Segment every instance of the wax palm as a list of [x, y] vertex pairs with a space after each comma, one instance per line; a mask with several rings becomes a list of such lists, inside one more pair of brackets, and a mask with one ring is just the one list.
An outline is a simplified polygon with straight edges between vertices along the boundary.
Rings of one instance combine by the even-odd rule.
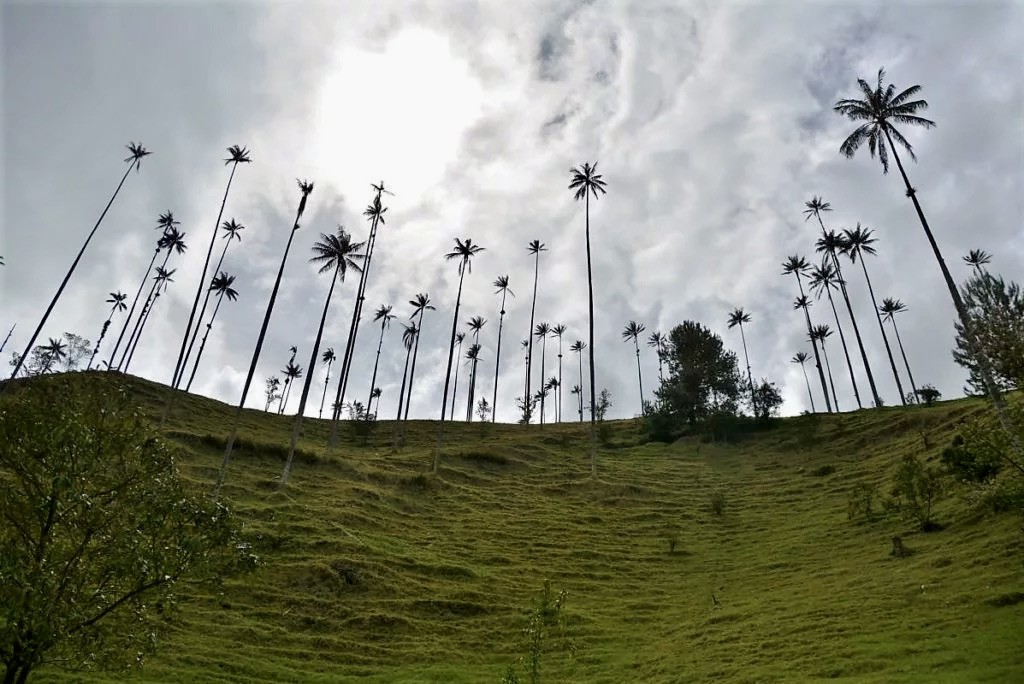
[[891, 349], [882, 321], [866, 266], [864, 255], [875, 255], [876, 251], [873, 245], [876, 241], [870, 229], [861, 227], [859, 222], [854, 229], [844, 229], [843, 234], [844, 238], [843, 251], [855, 264], [859, 258], [868, 287], [873, 307], [889, 360], [901, 401], [906, 406], [905, 396]]
[[105, 302], [112, 305], [107, 318], [104, 322], [101, 329], [101, 333], [97, 340], [96, 344], [88, 362], [86, 370], [90, 370], [94, 360], [99, 350], [100, 346], [111, 323], [113, 315], [118, 311], [123, 311], [127, 309], [125, 302], [127, 295], [119, 291], [110, 293], [110, 297]]
[[539, 266], [540, 253], [547, 250], [546, 245], [539, 240], [533, 240], [528, 244], [527, 249], [530, 254], [534, 255], [535, 261], [535, 276], [533, 285], [533, 289], [529, 327], [527, 357], [527, 378], [525, 392], [527, 397], [529, 395], [532, 383], [532, 367], [533, 331], [535, 327], [535, 312], [538, 288]]
[[559, 380], [557, 396], [556, 417], [556, 422], [561, 422], [562, 418], [562, 397], [561, 393], [562, 379], [562, 361], [563, 357], [562, 348], [562, 338], [567, 329], [565, 325], [558, 324], [552, 327], [552, 335], [558, 339], [558, 380]]
[[[475, 370], [480, 359], [481, 344], [474, 342], [468, 348], [465, 356], [466, 364], [470, 370], [470, 385], [468, 394], [472, 396], [474, 390]], [[467, 423], [472, 421], [471, 410], [467, 416]]]
[[882, 304], [878, 309], [885, 319], [891, 323], [897, 338], [898, 344], [905, 366], [915, 400], [920, 404], [920, 398], [917, 393], [917, 389], [901, 339], [895, 319], [895, 315], [909, 310], [906, 305], [898, 299], [890, 298], [884, 298]]
[[985, 271], [984, 266], [991, 262], [991, 255], [983, 250], [978, 249], [970, 250], [970, 252], [962, 258], [965, 263], [973, 268], [976, 275], [982, 275]]
[[403, 332], [402, 341], [403, 345], [406, 350], [406, 356], [399, 396], [399, 400], [396, 421], [400, 421], [402, 417], [403, 399], [405, 395], [405, 391], [408, 372], [412, 351], [415, 341], [418, 336], [418, 330], [414, 322], [409, 324], [403, 324]]
[[605, 188], [606, 184], [601, 175], [596, 173], [597, 163], [587, 163], [571, 170], [571, 180], [568, 188], [574, 191], [575, 201], [584, 200], [585, 204], [586, 228], [585, 232], [587, 260], [589, 328], [589, 362], [591, 410], [591, 476], [596, 478], [596, 452], [597, 444], [595, 407], [596, 407], [594, 345], [594, 307], [592, 263], [589, 222], [589, 207], [591, 195], [596, 200], [606, 192]]
[[132, 142], [127, 146], [130, 155], [123, 160], [128, 164], [125, 171], [113, 194], [97, 220], [93, 228], [88, 234], [70, 267], [46, 309], [39, 323], [31, 336], [25, 349], [14, 365], [14, 370], [10, 377], [16, 377], [34, 346], [39, 335], [67, 285], [92, 239], [119, 193], [132, 169], [139, 170], [143, 158], [151, 153], [140, 144]]
[[637, 366], [641, 405], [641, 414], [643, 414], [644, 397], [643, 392], [641, 367], [639, 345], [639, 337], [646, 329], [644, 325], [630, 319], [621, 334], [624, 341], [631, 341], [634, 343]]
[[128, 373], [128, 369], [140, 342], [142, 334], [154, 308], [162, 293], [165, 292], [170, 283], [174, 282], [173, 276], [177, 269], [167, 269], [163, 267], [156, 267], [153, 287], [151, 291], [152, 296], [148, 301], [148, 305], [144, 307], [137, 333], [130, 347], [130, 351], [126, 347], [127, 357], [123, 362], [121, 369], [124, 373]]
[[[546, 349], [546, 340], [551, 331], [550, 325], [544, 321], [536, 325], [533, 332], [534, 337], [541, 339], [542, 350], [541, 363], [541, 385], [544, 382]], [[546, 392], [539, 395], [540, 399], [540, 418], [539, 422], [542, 427], [545, 420], [545, 401], [547, 394]]]
[[751, 316], [741, 308], [736, 308], [730, 314], [728, 320], [728, 326], [730, 329], [738, 326], [740, 330], [746, 365], [750, 392], [751, 406], [756, 417], [757, 413], [757, 408], [750, 363], [745, 338], [743, 324], [751, 321]]
[[479, 341], [479, 336], [482, 329], [486, 322], [486, 320], [480, 316], [475, 316], [468, 321], [467, 325], [470, 331], [473, 335], [473, 345], [477, 348], [473, 358], [474, 361], [471, 367], [467, 407], [467, 422], [471, 422], [474, 405], [477, 373], [477, 362], [480, 348]]
[[796, 354], [791, 360], [791, 362], [800, 364], [805, 380], [811, 406], [812, 413], [817, 411], [814, 404], [813, 395], [811, 389], [811, 385], [806, 371], [805, 364], [811, 357], [805, 352], [801, 351]]
[[323, 331], [336, 284], [344, 282], [347, 274], [350, 269], [358, 273], [362, 270], [362, 262], [366, 255], [360, 251], [364, 248], [365, 243], [353, 241], [351, 236], [340, 224], [334, 234], [321, 234], [320, 239], [312, 247], [313, 255], [309, 262], [319, 265], [318, 274], [330, 273], [331, 279], [309, 362], [307, 375], [303, 385], [298, 409], [295, 417], [289, 450], [281, 480], [282, 487], [287, 483], [311, 385], [323, 335]]
[[[459, 365], [456, 363], [452, 394], [452, 406], [449, 420], [454, 420], [455, 406], [456, 405], [458, 381], [459, 377]], [[462, 354], [462, 346], [466, 336], [465, 332], [460, 332], [456, 334], [457, 349], [456, 354], [456, 358], [461, 358]]]
[[66, 344], [59, 339], [53, 338], [49, 338], [48, 344], [42, 347], [46, 364], [41, 372], [46, 373], [50, 371], [55, 362], [63, 360], [67, 358], [66, 348]]
[[474, 244], [470, 238], [463, 239], [455, 238], [455, 248], [444, 256], [446, 261], [458, 261], [459, 283], [450, 339], [448, 358], [446, 368], [446, 377], [443, 392], [441, 418], [438, 428], [438, 438], [432, 466], [432, 470], [436, 473], [443, 439], [443, 428], [450, 384], [453, 356], [455, 348], [455, 338], [461, 301], [461, 296], [464, 279], [466, 272], [471, 272], [472, 259], [485, 249]]
[[127, 364], [137, 346], [139, 338], [155, 302], [160, 293], [159, 289], [162, 282], [165, 290], [168, 281], [159, 277], [162, 271], [166, 275], [168, 262], [172, 254], [182, 254], [188, 249], [185, 240], [186, 235], [172, 226], [161, 237], [163, 248], [166, 252], [162, 264], [156, 268], [151, 287], [132, 333], [129, 338], [117, 367], [120, 370], [127, 371]]
[[295, 220], [289, 234], [275, 282], [270, 296], [265, 314], [250, 363], [240, 400], [235, 410], [232, 425], [232, 430], [229, 436], [221, 466], [219, 470], [214, 495], [218, 497], [226, 475], [237, 434], [239, 420], [253, 379], [273, 310], [294, 235], [300, 226], [300, 221], [305, 209], [308, 198], [314, 188], [314, 184], [309, 181], [297, 180], [300, 193], [300, 197]]
[[570, 392], [572, 395], [577, 395], [578, 411], [579, 419], [582, 423], [583, 408], [582, 401], [582, 391], [580, 385], [574, 385]]
[[[581, 340], [576, 340], [570, 347], [570, 351], [576, 353], [578, 357], [579, 369], [579, 386], [581, 389], [584, 385], [584, 380], [582, 358], [583, 351], [587, 348], [587, 344]], [[582, 388], [579, 397], [579, 414], [580, 422], [583, 422], [583, 399]]]
[[649, 337], [647, 343], [649, 347], [655, 348], [658, 360], [659, 368], [659, 381], [664, 383], [663, 368], [663, 362], [666, 350], [667, 341], [667, 337], [659, 331], [654, 331]]
[[[561, 385], [557, 377], [553, 376], [547, 380], [544, 386], [546, 392], [556, 396], [560, 393], [560, 389]], [[556, 421], [557, 423], [560, 419], [559, 413], [556, 405]]]
[[492, 422], [496, 422], [497, 409], [497, 398], [503, 325], [503, 319], [506, 313], [505, 304], [507, 295], [515, 296], [509, 287], [509, 275], [504, 275], [498, 277], [493, 284], [496, 289], [495, 294], [501, 294], [501, 301], [495, 360], [495, 375], [493, 391], [491, 418]]
[[376, 389], [376, 380], [382, 348], [384, 334], [390, 323], [397, 316], [392, 313], [393, 307], [390, 305], [380, 305], [374, 314], [373, 322], [380, 322], [381, 328], [375, 362], [370, 385], [371, 389], [367, 405], [368, 409], [372, 403], [373, 398], [373, 393]]
[[[419, 293], [408, 303], [414, 308], [410, 320], [418, 316], [417, 327], [418, 332], [423, 330], [423, 318], [426, 310], [436, 310], [434, 306], [430, 304], [430, 299], [428, 293]], [[408, 420], [409, 413], [411, 408], [411, 401], [419, 347], [420, 338], [420, 334], [417, 334], [412, 357], [412, 363], [409, 375], [408, 392], [405, 402], [404, 420]]]
[[850, 359], [838, 313], [832, 294], [832, 290], [839, 288], [839, 280], [835, 269], [830, 258], [826, 256], [819, 266], [814, 267], [810, 273], [809, 282], [810, 290], [815, 294], [816, 299], [820, 299], [823, 293], [826, 295], [833, 313], [837, 330], [839, 335], [858, 407], [862, 408], [856, 383], [853, 366]]
[[520, 342], [524, 355], [524, 370], [525, 374], [524, 383], [524, 395], [523, 393], [524, 406], [526, 406], [529, 401], [529, 354], [529, 349], [532, 339], [524, 339]]
[[826, 366], [829, 382], [836, 411], [840, 410], [838, 399], [836, 393], [832, 375], [831, 373], [829, 360], [827, 354], [826, 339], [833, 334], [829, 326], [825, 324], [815, 326], [812, 330], [812, 336], [821, 346], [822, 354], [825, 359]]
[[368, 413], [371, 413], [371, 409], [372, 409], [374, 400], [376, 399], [377, 409], [372, 411], [372, 415], [375, 420], [379, 409], [379, 405], [383, 390], [379, 387], [374, 387], [370, 394], [370, 402], [367, 408]]
[[[868, 358], [854, 313], [838, 256], [842, 252], [843, 240], [841, 235], [825, 228], [821, 214], [831, 211], [830, 204], [816, 196], [805, 203], [805, 221], [814, 216], [818, 221], [822, 236], [816, 243], [817, 253], [823, 253], [835, 269], [835, 274], [854, 332], [871, 391], [875, 407], [882, 406]], [[851, 370], [851, 379], [858, 408], [862, 408], [862, 403], [854, 374]], [[844, 351], [849, 366], [849, 355], [840, 327], [840, 334], [843, 341]]]
[[[797, 281], [801, 300], [806, 303], [807, 299], [803, 290], [801, 276], [805, 276], [810, 269], [810, 265], [804, 257], [792, 255], [783, 263], [782, 275], [794, 274]], [[808, 337], [811, 339], [814, 356], [828, 412], [832, 413], [832, 407], [828, 392], [824, 370], [821, 363], [816, 341], [812, 335], [812, 325], [807, 306], [803, 306]]]
[[210, 291], [215, 292], [217, 296], [215, 307], [208, 322], [193, 365], [185, 391], [189, 392], [195, 377], [209, 335], [222, 303], [225, 297], [231, 301], [236, 301], [238, 294], [233, 287], [235, 277], [221, 270], [214, 278], [210, 286]]
[[337, 357], [333, 348], [329, 348], [324, 351], [321, 357], [321, 361], [327, 364], [326, 374], [324, 384], [322, 398], [318, 416], [321, 420], [325, 403], [326, 395], [330, 380], [330, 375], [332, 366]]
[[284, 414], [290, 397], [290, 391], [295, 381], [303, 377], [303, 368], [293, 362], [289, 362], [283, 370], [281, 371], [286, 378], [284, 391], [279, 409], [279, 414]]

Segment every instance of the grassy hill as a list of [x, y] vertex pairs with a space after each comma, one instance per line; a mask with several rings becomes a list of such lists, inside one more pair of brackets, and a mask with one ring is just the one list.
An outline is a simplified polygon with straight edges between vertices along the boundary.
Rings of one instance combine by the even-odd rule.
[[[736, 444], [710, 444], [691, 437], [670, 445], [645, 444], [634, 422], [615, 422], [611, 443], [600, 451], [597, 482], [588, 478], [587, 434], [578, 423], [546, 427], [450, 425], [440, 472], [428, 476], [436, 424], [410, 421], [405, 449], [391, 452], [392, 423], [381, 423], [366, 446], [349, 434], [332, 454], [325, 450], [327, 423], [308, 420], [291, 482], [283, 492], [277, 486], [292, 419], [247, 411], [224, 495], [239, 512], [264, 562], [260, 570], [227, 583], [222, 592], [189, 595], [159, 652], [133, 680], [159, 682], [498, 682], [507, 666], [526, 654], [526, 614], [545, 581], [568, 592], [563, 630], [546, 641], [542, 669], [545, 682], [698, 682], [711, 681], [1004, 682], [1024, 680], [1024, 546], [1019, 515], [980, 513], [959, 489], [938, 506], [943, 530], [924, 534], [893, 518], [862, 526], [847, 521], [847, 493], [859, 481], [879, 484], [884, 491], [901, 456], [911, 451], [933, 459], [950, 440], [958, 420], [984, 408], [973, 399], [926, 408], [894, 408], [831, 416], [794, 418]], [[190, 397], [180, 402], [164, 429], [186, 452], [182, 470], [199, 485], [209, 487], [219, 463], [232, 409], [212, 400]], [[160, 386], [134, 379], [138, 400], [155, 414], [160, 409]], [[912, 556], [890, 557], [891, 536], [901, 534]], [[39, 681], [69, 681], [72, 677], [51, 669], [40, 673]], [[711, 498], [724, 497], [723, 513], [712, 512]]]

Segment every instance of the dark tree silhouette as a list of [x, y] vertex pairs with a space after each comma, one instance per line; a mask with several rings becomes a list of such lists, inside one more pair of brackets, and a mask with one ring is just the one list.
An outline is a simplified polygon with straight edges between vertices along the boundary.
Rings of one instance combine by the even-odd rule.
[[[545, 322], [536, 324], [533, 335], [542, 341], [541, 374], [541, 388], [547, 390], [542, 386], [544, 385], [546, 346], [546, 340], [551, 331], [549, 324]], [[540, 410], [539, 423], [542, 427], [545, 422], [545, 403], [547, 392], [543, 391], [538, 394], [540, 402]]]
[[196, 375], [207, 340], [222, 303], [225, 297], [231, 301], [235, 301], [239, 293], [232, 287], [236, 277], [221, 271], [214, 278], [209, 289], [217, 293], [216, 304], [211, 316], [205, 327], [205, 331], [195, 358], [186, 388], [186, 392], [189, 392]]
[[808, 338], [811, 340], [817, 369], [826, 403], [827, 411], [832, 413], [832, 407], [827, 385], [816, 342], [812, 335], [813, 328], [809, 314], [806, 297], [803, 290], [801, 276], [806, 274], [811, 267], [804, 257], [792, 255], [783, 263], [783, 275], [793, 274], [797, 280], [801, 300], [805, 303], [802, 307], [804, 312]]
[[557, 395], [556, 422], [562, 422], [562, 396], [561, 392], [562, 382], [562, 361], [563, 357], [562, 348], [562, 338], [566, 331], [566, 326], [562, 324], [558, 324], [552, 327], [552, 335], [558, 338], [558, 378]]
[[102, 342], [111, 323], [113, 315], [118, 311], [123, 311], [127, 309], [127, 305], [124, 303], [128, 296], [118, 291], [110, 293], [110, 298], [105, 302], [112, 305], [107, 318], [104, 322], [101, 329], [101, 333], [97, 341], [91, 356], [87, 365], [86, 370], [90, 370]]
[[806, 352], [800, 351], [791, 360], [792, 363], [797, 363], [800, 365], [803, 372], [811, 406], [812, 413], [816, 412], [811, 386], [806, 372], [805, 363], [811, 358]]
[[13, 331], [16, 327], [16, 324], [12, 324], [12, 325], [3, 342], [4, 343], [0, 343], [0, 352], [2, 352], [13, 333]]
[[[459, 374], [459, 365], [456, 364], [453, 384], [451, 404], [452, 406], [449, 419], [454, 421], [454, 416], [456, 403]], [[455, 355], [456, 359], [462, 358], [462, 346], [465, 339], [466, 333], [462, 332], [456, 333], [457, 350]]]
[[282, 371], [285, 376], [285, 388], [279, 409], [279, 414], [283, 415], [285, 413], [289, 399], [291, 389], [295, 381], [303, 377], [304, 370], [300, 365], [296, 364], [292, 361], [290, 361]]
[[588, 345], [581, 340], [577, 340], [570, 346], [570, 350], [578, 355], [579, 371], [579, 386], [580, 390], [579, 395], [579, 417], [581, 423], [583, 420], [583, 406], [584, 408], [583, 397], [584, 377], [583, 373], [582, 354]]
[[430, 299], [428, 293], [418, 293], [409, 303], [414, 309], [412, 314], [410, 320], [418, 316], [416, 340], [414, 346], [409, 376], [407, 395], [405, 399], [405, 411], [403, 416], [403, 420], [408, 420], [411, 404], [412, 393], [418, 355], [418, 351], [421, 334], [423, 327], [423, 317], [426, 310], [437, 310], [430, 303]]
[[[481, 345], [475, 341], [470, 346], [466, 354], [466, 364], [470, 369], [470, 377], [468, 394], [471, 396], [474, 394], [475, 386], [476, 369], [480, 358]], [[472, 404], [470, 404], [470, 409], [467, 413], [467, 422], [472, 422]]]
[[570, 393], [577, 396], [577, 409], [579, 417], [580, 422], [582, 422], [583, 409], [582, 402], [582, 390], [580, 385], [574, 385], [571, 390]]
[[290, 346], [290, 356], [285, 368], [280, 371], [284, 377], [284, 383], [282, 392], [279, 398], [279, 404], [277, 412], [280, 416], [284, 411], [284, 406], [287, 400], [290, 386], [293, 376], [289, 369], [301, 372], [301, 368], [295, 365], [294, 361], [297, 354], [297, 346]]
[[398, 408], [396, 418], [396, 423], [402, 419], [403, 411], [403, 404], [411, 356], [415, 341], [418, 336], [418, 330], [414, 322], [408, 325], [403, 324], [403, 332], [402, 343], [407, 352], [405, 362], [399, 396]]
[[[666, 350], [667, 337], [659, 331], [655, 331], [649, 336], [647, 344], [656, 350], [659, 367], [659, 381], [664, 382], [663, 367], [663, 363]], [[749, 371], [749, 362], [748, 369]]]
[[373, 322], [380, 322], [381, 326], [380, 334], [370, 386], [370, 395], [368, 399], [367, 406], [369, 411], [374, 397], [373, 393], [379, 389], [376, 386], [376, 381], [385, 330], [390, 326], [391, 320], [397, 317], [392, 312], [393, 307], [390, 305], [381, 305], [374, 314]]
[[962, 261], [974, 269], [975, 275], [981, 275], [986, 271], [983, 267], [991, 262], [991, 255], [983, 250], [977, 249], [972, 249], [966, 256], [962, 257]]
[[823, 356], [825, 360], [826, 367], [829, 383], [832, 393], [835, 410], [840, 412], [840, 408], [831, 372], [829, 360], [827, 354], [826, 339], [833, 334], [827, 323], [814, 326], [812, 333], [813, 337], [820, 343]]
[[751, 321], [751, 316], [741, 308], [737, 308], [729, 315], [728, 326], [730, 329], [738, 326], [740, 330], [747, 372], [750, 391], [751, 405], [752, 410], [755, 416], [757, 415], [757, 408], [754, 384], [752, 380], [751, 368], [745, 338], [743, 324]]
[[168, 270], [162, 267], [157, 267], [152, 293], [152, 297], [148, 300], [148, 304], [143, 310], [138, 330], [132, 343], [126, 360], [124, 360], [121, 368], [122, 372], [127, 373], [144, 330], [152, 311], [161, 295], [173, 281], [173, 276], [177, 269]]
[[[835, 320], [836, 327], [841, 341], [845, 340], [837, 309], [832, 294], [832, 290], [838, 288], [838, 278], [830, 260], [826, 255], [821, 264], [812, 269], [809, 278], [809, 284], [811, 292], [815, 293], [816, 300], [820, 300], [822, 293], [826, 294]], [[854, 371], [845, 342], [843, 348], [845, 358], [854, 390], [855, 397], [858, 404], [858, 409], [862, 407], [856, 387], [856, 383]]]
[[[37, 339], [73, 274], [92, 239], [119, 193], [132, 169], [139, 170], [143, 158], [151, 153], [140, 144], [132, 142], [127, 145], [130, 155], [123, 160], [128, 164], [120, 181], [110, 199], [101, 213], [94, 226], [87, 236], [70, 267], [46, 309], [39, 323], [30, 338], [24, 352], [19, 356], [10, 378], [15, 378], [35, 345]], [[0, 385], [0, 393], [4, 390]]]
[[48, 344], [42, 347], [45, 363], [41, 371], [43, 374], [49, 372], [55, 362], [63, 360], [67, 357], [66, 344], [59, 339], [53, 338], [49, 338]]
[[496, 288], [495, 294], [501, 294], [501, 301], [495, 361], [495, 374], [493, 392], [491, 420], [496, 423], [497, 409], [497, 403], [498, 383], [500, 364], [503, 323], [503, 319], [506, 313], [505, 304], [507, 295], [515, 296], [509, 287], [509, 275], [504, 275], [498, 277], [493, 284]]
[[476, 389], [477, 367], [476, 361], [479, 357], [480, 346], [479, 343], [479, 335], [487, 320], [480, 316], [473, 316], [467, 323], [468, 330], [474, 335], [473, 343], [477, 346], [477, 350], [473, 357], [474, 361], [471, 367], [469, 393], [468, 391], [467, 422], [471, 422], [474, 405], [475, 393]]
[[890, 298], [884, 298], [878, 310], [883, 315], [884, 319], [890, 322], [897, 338], [898, 344], [912, 389], [912, 392], [916, 402], [920, 404], [920, 398], [917, 389], [898, 330], [895, 319], [895, 315], [904, 312], [908, 310], [907, 306], [898, 299]]
[[526, 383], [525, 392], [525, 396], [529, 396], [532, 385], [532, 363], [533, 333], [535, 326], [535, 311], [538, 287], [539, 267], [539, 259], [541, 251], [547, 251], [545, 244], [538, 240], [532, 240], [527, 247], [529, 253], [535, 256], [535, 271], [528, 338]]
[[330, 380], [330, 374], [333, 363], [337, 358], [333, 348], [328, 348], [323, 354], [321, 358], [322, 362], [327, 364], [326, 374], [325, 379], [321, 403], [318, 415], [318, 419], [322, 419], [323, 410], [325, 403], [326, 395]]
[[646, 329], [644, 325], [632, 320], [630, 320], [622, 332], [622, 337], [624, 341], [632, 340], [634, 344], [636, 358], [640, 395], [641, 415], [644, 411], [644, 400], [639, 345], [639, 337]]

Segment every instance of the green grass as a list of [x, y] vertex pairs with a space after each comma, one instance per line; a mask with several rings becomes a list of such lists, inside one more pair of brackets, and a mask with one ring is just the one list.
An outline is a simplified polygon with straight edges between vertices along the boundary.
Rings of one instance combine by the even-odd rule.
[[[238, 511], [264, 562], [259, 570], [213, 590], [189, 594], [156, 655], [132, 679], [155, 682], [498, 682], [507, 665], [525, 654], [526, 613], [546, 579], [568, 592], [565, 631], [549, 642], [542, 669], [545, 682], [739, 682], [843, 680], [861, 682], [1004, 682], [1024, 680], [1024, 575], [1020, 516], [982, 513], [959, 489], [938, 507], [943, 530], [922, 535], [898, 519], [857, 526], [847, 521], [847, 491], [859, 481], [886, 485], [901, 456], [911, 452], [935, 459], [961, 418], [984, 409], [975, 399], [929, 407], [781, 420], [779, 427], [735, 444], [710, 444], [691, 437], [670, 445], [644, 444], [634, 422], [616, 422], [611, 444], [600, 451], [597, 482], [589, 478], [586, 431], [578, 423], [546, 427], [450, 425], [438, 475], [428, 475], [437, 424], [412, 420], [403, 451], [391, 451], [392, 423], [383, 422], [365, 447], [348, 435], [332, 454], [325, 449], [327, 423], [308, 419], [289, 487], [277, 488], [292, 419], [247, 411], [224, 495]], [[233, 409], [212, 400], [190, 397], [180, 401], [165, 430], [184, 449], [183, 472], [203, 488], [213, 481]], [[160, 386], [135, 380], [138, 400], [155, 415], [160, 411]], [[888, 555], [895, 533], [914, 553], [899, 560]], [[718, 491], [726, 498], [722, 515], [712, 513], [711, 496]], [[71, 675], [48, 669], [39, 681], [63, 681]]]

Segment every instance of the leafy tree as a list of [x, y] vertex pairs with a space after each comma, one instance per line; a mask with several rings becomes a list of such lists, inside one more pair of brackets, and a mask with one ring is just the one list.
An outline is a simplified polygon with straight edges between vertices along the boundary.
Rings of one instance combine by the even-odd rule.
[[944, 489], [941, 472], [936, 468], [928, 467], [913, 455], [908, 454], [903, 459], [895, 475], [893, 507], [903, 513], [909, 519], [916, 522], [923, 532], [938, 529], [933, 517], [934, 504], [942, 498]]
[[266, 401], [264, 411], [269, 412], [270, 407], [274, 401], [280, 398], [278, 391], [281, 385], [281, 380], [276, 376], [271, 376], [266, 379], [265, 386], [265, 397]]
[[940, 391], [932, 385], [926, 384], [919, 389], [916, 393], [919, 401], [923, 401], [926, 406], [931, 406], [943, 396]]
[[[379, 404], [383, 391], [381, 387], [376, 387], [371, 391], [368, 406], [368, 411], [371, 411], [371, 416], [375, 421], [379, 408]], [[376, 399], [377, 404], [377, 408], [373, 409], [373, 403]]]
[[496, 289], [495, 294], [501, 294], [501, 304], [500, 309], [495, 362], [495, 375], [491, 408], [491, 421], [496, 423], [498, 382], [499, 374], [503, 323], [503, 319], [506, 313], [505, 304], [507, 295], [515, 296], [509, 287], [509, 275], [504, 275], [498, 277], [493, 284]]
[[720, 337], [708, 328], [694, 321], [685, 321], [670, 331], [666, 361], [668, 376], [657, 392], [657, 396], [669, 412], [680, 421], [684, 421], [692, 426], [715, 412], [722, 411], [734, 414], [739, 395], [741, 382], [736, 354], [726, 349]]
[[884, 298], [878, 310], [883, 316], [884, 320], [888, 320], [892, 325], [905, 366], [915, 400], [920, 401], [917, 388], [913, 377], [901, 338], [899, 334], [895, 319], [895, 315], [907, 311], [907, 306], [898, 299], [890, 298]]
[[39, 335], [67, 285], [92, 239], [120, 191], [132, 169], [139, 170], [143, 158], [151, 153], [140, 144], [132, 142], [128, 144], [129, 156], [123, 160], [128, 164], [119, 184], [82, 245], [79, 251], [49, 304], [35, 330], [31, 336], [10, 378], [16, 377], [21, 368], [22, 359], [29, 355], [34, 346]]
[[539, 271], [539, 259], [541, 251], [547, 251], [546, 245], [538, 240], [532, 240], [527, 247], [529, 253], [535, 256], [535, 274], [528, 335], [527, 364], [526, 378], [527, 377], [525, 392], [529, 396], [532, 386], [532, 357], [533, 332], [535, 328], [535, 312], [537, 295]]
[[101, 332], [94, 349], [90, 357], [86, 370], [91, 369], [93, 363], [112, 320], [113, 315], [118, 311], [123, 311], [127, 309], [127, 305], [123, 302], [127, 299], [127, 295], [119, 291], [111, 293], [106, 303], [112, 305], [107, 318], [102, 325]]
[[379, 361], [381, 354], [384, 335], [391, 322], [397, 316], [392, 313], [393, 307], [390, 305], [380, 305], [374, 314], [373, 321], [381, 324], [378, 347], [376, 354], [374, 368], [372, 374], [370, 388], [370, 394], [367, 404], [368, 408], [372, 407], [373, 399], [373, 393], [377, 390], [376, 383]]
[[1000, 392], [1024, 388], [1024, 297], [1018, 284], [978, 270], [962, 287], [962, 294], [974, 334], [975, 345], [969, 345], [963, 324], [956, 323], [956, 346], [952, 354], [956, 362], [969, 371], [967, 392], [974, 394], [984, 394], [986, 389], [982, 365], [983, 361], [990, 370], [992, 381]]
[[639, 387], [641, 403], [641, 415], [644, 411], [644, 397], [643, 392], [639, 345], [638, 338], [646, 329], [644, 325], [630, 319], [621, 334], [624, 341], [632, 340], [634, 344], [637, 366]]
[[833, 334], [831, 330], [827, 324], [813, 326], [812, 333], [813, 338], [821, 345], [822, 355], [825, 360], [828, 378], [832, 393], [834, 404], [836, 411], [840, 411], [839, 404], [834, 385], [833, 377], [831, 373], [830, 364], [827, 354], [826, 343], [827, 338]]
[[778, 415], [779, 410], [784, 402], [781, 393], [776, 385], [765, 378], [762, 378], [760, 383], [755, 388], [754, 398], [755, 413], [756, 417], [762, 420], [767, 420]]
[[815, 362], [826, 403], [827, 412], [832, 413], [832, 407], [824, 372], [820, 359], [816, 341], [812, 334], [812, 325], [808, 309], [809, 304], [803, 290], [801, 276], [806, 274], [810, 269], [810, 265], [804, 257], [792, 255], [783, 263], [782, 275], [792, 274], [796, 277], [800, 294], [800, 298], [796, 300], [798, 305], [793, 308], [803, 308], [808, 337], [811, 341], [814, 354]]
[[323, 410], [325, 402], [326, 395], [330, 380], [330, 374], [333, 363], [337, 358], [333, 348], [329, 348], [324, 351], [321, 357], [321, 361], [327, 364], [326, 374], [325, 379], [321, 403], [318, 415], [318, 418], [322, 419]]
[[747, 373], [750, 392], [750, 396], [752, 411], [756, 416], [757, 413], [757, 407], [754, 384], [752, 378], [751, 368], [748, 355], [743, 324], [751, 321], [751, 316], [741, 308], [737, 308], [729, 315], [728, 324], [729, 329], [739, 326], [745, 359]]
[[79, 335], [69, 332], [64, 332], [63, 337], [66, 344], [67, 350], [64, 360], [64, 371], [74, 371], [78, 370], [87, 357], [91, 355], [90, 349], [91, 345], [89, 340]]
[[583, 422], [583, 392], [584, 380], [582, 360], [582, 354], [588, 345], [581, 340], [576, 340], [570, 347], [570, 351], [577, 353], [579, 366], [579, 386], [580, 390], [579, 403], [579, 412], [580, 422]]
[[209, 335], [224, 298], [234, 302], [238, 298], [238, 293], [233, 287], [235, 277], [222, 270], [218, 275], [214, 277], [210, 287], [211, 291], [217, 292], [217, 300], [211, 316], [206, 325], [206, 329], [200, 344], [186, 388], [186, 392], [190, 391], [191, 386], [193, 382]]
[[849, 354], [844, 333], [832, 293], [839, 285], [837, 272], [828, 258], [825, 258], [818, 267], [812, 268], [809, 279], [810, 290], [815, 294], [816, 300], [820, 300], [822, 293], [826, 294], [833, 314], [837, 331], [839, 335], [856, 400], [858, 408], [862, 408], [853, 367]]
[[477, 415], [481, 423], [486, 423], [491, 415], [491, 406], [487, 401], [486, 397], [481, 397], [477, 405], [476, 410]]
[[[418, 321], [416, 325], [418, 331], [423, 331], [423, 317], [426, 310], [435, 310], [435, 307], [431, 305], [429, 295], [425, 293], [418, 293], [409, 303], [414, 309], [410, 319], [414, 318], [418, 316]], [[408, 420], [411, 404], [412, 392], [418, 354], [420, 335], [417, 333], [412, 356], [412, 363], [409, 374], [408, 391], [405, 404], [404, 420]]]

